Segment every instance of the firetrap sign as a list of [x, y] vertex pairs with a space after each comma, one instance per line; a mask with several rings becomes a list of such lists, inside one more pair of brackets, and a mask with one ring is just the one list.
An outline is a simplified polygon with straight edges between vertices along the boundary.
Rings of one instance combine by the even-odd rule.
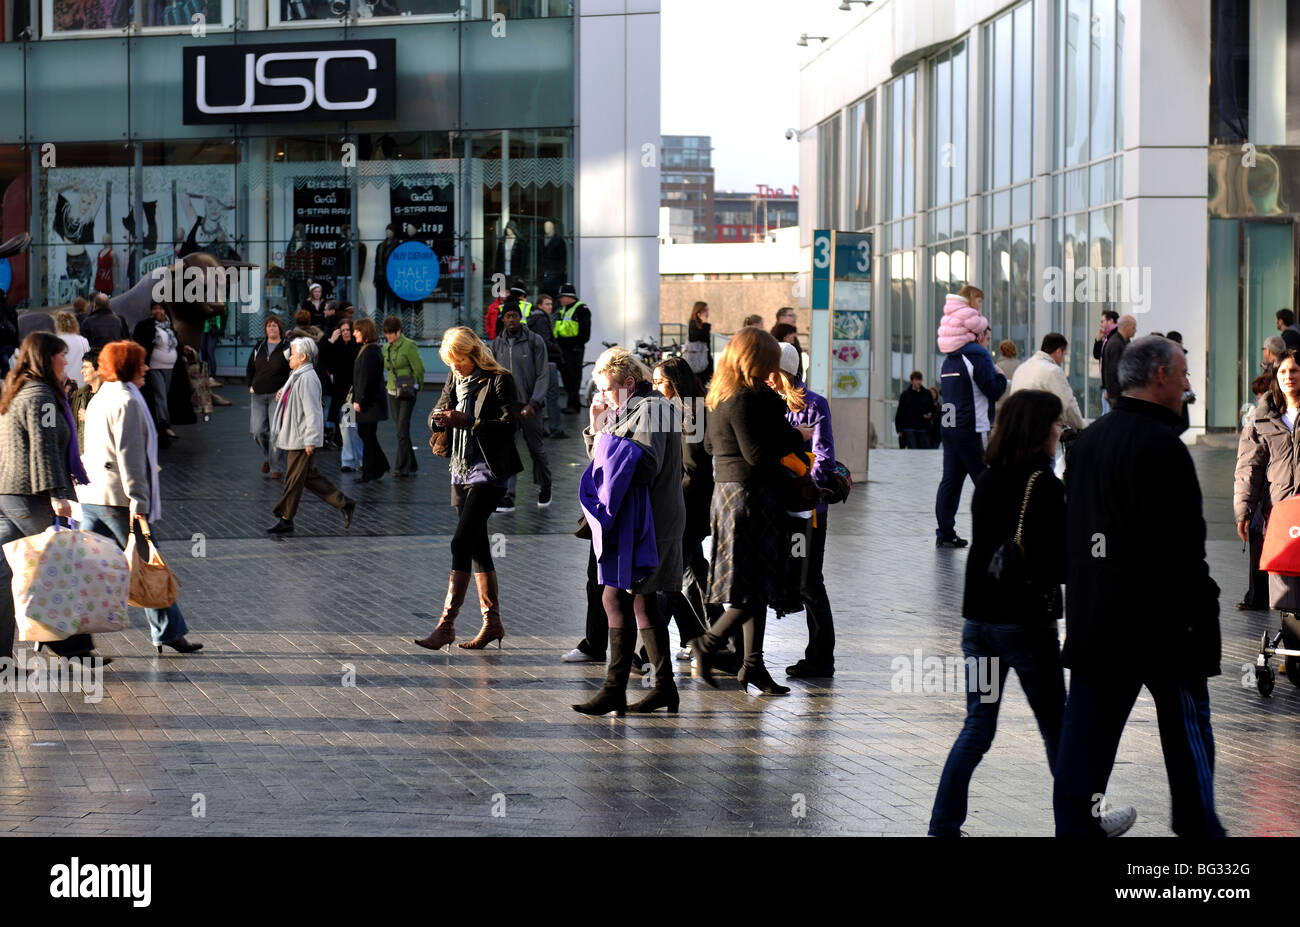
[[421, 241], [407, 241], [395, 248], [389, 257], [386, 266], [387, 281], [394, 294], [400, 299], [407, 302], [419, 302], [431, 296], [436, 289], [440, 273], [438, 257], [430, 247]]

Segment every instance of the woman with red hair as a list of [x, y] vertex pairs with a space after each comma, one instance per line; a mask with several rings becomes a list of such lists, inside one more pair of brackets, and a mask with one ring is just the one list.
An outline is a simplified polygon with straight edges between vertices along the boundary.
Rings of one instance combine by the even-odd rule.
[[[86, 446], [82, 458], [90, 477], [89, 485], [77, 489], [83, 515], [82, 528], [113, 538], [125, 549], [129, 536], [145, 519], [160, 520], [162, 515], [157, 462], [158, 435], [141, 391], [148, 367], [144, 348], [134, 341], [116, 341], [105, 346], [100, 353], [98, 370], [104, 382], [86, 408], [85, 425]], [[163, 609], [144, 608], [156, 651], [161, 654], [165, 645], [180, 653], [193, 653], [204, 645], [186, 641], [187, 625], [177, 602]]]

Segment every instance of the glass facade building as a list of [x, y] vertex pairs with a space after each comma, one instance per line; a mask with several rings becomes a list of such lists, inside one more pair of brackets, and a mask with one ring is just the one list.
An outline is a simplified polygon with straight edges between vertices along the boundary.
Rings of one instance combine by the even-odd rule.
[[[18, 7], [0, 48], [0, 173], [4, 239], [29, 231], [32, 245], [0, 271], [11, 305], [57, 306], [100, 289], [118, 295], [152, 270], [196, 249], [262, 269], [260, 300], [253, 306], [230, 305], [218, 365], [238, 365], [269, 310], [293, 315], [312, 280], [357, 306], [359, 315], [401, 314], [407, 334], [429, 345], [451, 324], [481, 328], [485, 307], [516, 279], [533, 293], [579, 278], [576, 139], [578, 82], [575, 11], [567, 0], [188, 0], [98, 4], [43, 0]], [[403, 240], [421, 241], [437, 256], [438, 285], [424, 300], [404, 301], [376, 271], [376, 258]], [[349, 109], [364, 97], [346, 63], [321, 57], [377, 44], [392, 48], [392, 111], [379, 117]], [[276, 81], [302, 84], [320, 112], [308, 122], [288, 104], [249, 116]], [[193, 90], [191, 57], [213, 62], [223, 53], [248, 63]], [[281, 68], [289, 57], [316, 59], [315, 80]], [[194, 119], [195, 106], [221, 109], [232, 113]]]

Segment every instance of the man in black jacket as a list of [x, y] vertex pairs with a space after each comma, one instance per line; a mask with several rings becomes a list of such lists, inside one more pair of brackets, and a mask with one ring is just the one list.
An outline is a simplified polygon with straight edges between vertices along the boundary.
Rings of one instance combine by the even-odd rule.
[[126, 321], [111, 311], [109, 295], [102, 293], [97, 293], [94, 298], [95, 309], [85, 317], [81, 325], [81, 334], [87, 338], [91, 350], [98, 350], [112, 341], [129, 340], [130, 335]]
[[1124, 315], [1119, 320], [1117, 327], [1106, 341], [1101, 358], [1101, 382], [1103, 406], [1103, 414], [1113, 408], [1122, 391], [1119, 381], [1119, 369], [1120, 361], [1127, 345], [1136, 333], [1137, 326], [1136, 319], [1131, 315]]
[[935, 415], [935, 406], [932, 394], [923, 386], [923, 374], [919, 371], [914, 371], [910, 377], [910, 387], [899, 396], [895, 420], [895, 428], [901, 448], [930, 449], [932, 445], [929, 438], [931, 422]]
[[1201, 492], [1190, 454], [1180, 438], [1182, 395], [1188, 387], [1186, 357], [1173, 341], [1150, 335], [1129, 344], [1118, 367], [1122, 394], [1114, 409], [1080, 434], [1071, 454], [1067, 506], [1068, 520], [1067, 633], [1062, 662], [1073, 670], [1056, 769], [1054, 804], [1057, 835], [1103, 836], [1101, 807], [1122, 732], [1143, 684], [1154, 699], [1172, 799], [1172, 828], [1180, 836], [1224, 836], [1213, 806], [1214, 745], [1210, 722], [1207, 677], [1220, 674], [1219, 589], [1208, 575]]

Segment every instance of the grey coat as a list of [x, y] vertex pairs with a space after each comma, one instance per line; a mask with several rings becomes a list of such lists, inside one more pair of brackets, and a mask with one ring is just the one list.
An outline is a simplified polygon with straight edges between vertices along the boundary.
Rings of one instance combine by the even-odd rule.
[[522, 325], [518, 336], [513, 338], [505, 333], [504, 324], [500, 333], [490, 345], [495, 360], [512, 373], [517, 388], [519, 401], [524, 404], [531, 404], [538, 410], [544, 407], [549, 377], [548, 356], [544, 339], [528, 328]]
[[[1300, 435], [1289, 430], [1267, 394], [1260, 398], [1254, 422], [1242, 430], [1235, 473], [1233, 501], [1234, 518], [1237, 523], [1249, 519], [1267, 492], [1270, 507], [1296, 494], [1300, 484]], [[1300, 578], [1269, 573], [1270, 607], [1292, 611], [1300, 609]]]
[[90, 481], [88, 485], [78, 488], [77, 497], [84, 504], [129, 508], [132, 515], [156, 516], [152, 509], [152, 480], [157, 478], [149, 463], [149, 427], [146, 410], [133, 397], [127, 386], [119, 381], [105, 382], [87, 405], [85, 426], [86, 446], [82, 452], [82, 460]]
[[[616, 422], [606, 424], [603, 430], [607, 433], [630, 439], [642, 448], [643, 454], [634, 479], [638, 483], [650, 483], [651, 506], [659, 561], [658, 569], [631, 590], [638, 594], [680, 591], [682, 586], [683, 560], [682, 540], [686, 521], [686, 512], [682, 489], [682, 472], [681, 410], [676, 404], [653, 392], [646, 396], [629, 398], [627, 413]], [[593, 456], [595, 436], [589, 425], [583, 434], [589, 458]]]
[[[305, 364], [292, 374], [289, 380], [276, 396], [274, 413], [276, 424], [276, 447], [286, 450], [302, 450], [309, 446], [315, 448], [323, 446], [323, 416], [321, 384], [313, 365]], [[282, 417], [280, 413], [280, 397], [284, 389], [291, 387]]]
[[57, 395], [46, 383], [29, 381], [22, 387], [0, 419], [0, 495], [50, 495], [57, 498], [71, 498], [73, 482], [67, 464], [68, 448], [72, 433], [62, 413]]

